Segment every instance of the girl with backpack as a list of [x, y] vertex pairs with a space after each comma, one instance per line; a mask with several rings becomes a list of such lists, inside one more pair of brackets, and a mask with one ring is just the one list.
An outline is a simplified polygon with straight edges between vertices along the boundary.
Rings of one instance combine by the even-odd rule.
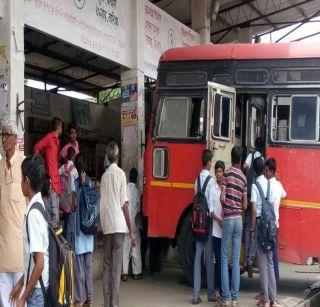
[[72, 217], [75, 221], [74, 238], [75, 264], [75, 297], [76, 307], [83, 306], [85, 303], [89, 306], [93, 306], [93, 272], [92, 261], [94, 242], [94, 235], [90, 234], [84, 234], [80, 228], [80, 222], [81, 192], [85, 184], [86, 185], [92, 187], [92, 182], [86, 174], [86, 167], [83, 154], [78, 154], [75, 159], [75, 166], [78, 172], [78, 179], [72, 182], [72, 188], [73, 192], [72, 196], [73, 212]]

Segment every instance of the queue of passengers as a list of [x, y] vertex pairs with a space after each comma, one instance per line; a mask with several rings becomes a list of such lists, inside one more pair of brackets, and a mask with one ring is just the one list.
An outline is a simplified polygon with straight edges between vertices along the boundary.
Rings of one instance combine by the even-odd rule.
[[[195, 183], [194, 213], [197, 209], [198, 215], [193, 213], [192, 224], [195, 237], [194, 282], [192, 304], [200, 304], [202, 301], [200, 297], [201, 279], [201, 266], [202, 252], [205, 247], [206, 255], [207, 297], [209, 302], [219, 302], [221, 306], [239, 306], [238, 296], [240, 285], [240, 255], [242, 235], [244, 231], [245, 247], [244, 266], [248, 272], [248, 276], [252, 279], [252, 266], [256, 255], [258, 259], [260, 286], [261, 293], [256, 296], [258, 306], [278, 306], [277, 297], [277, 291], [279, 284], [279, 270], [277, 244], [277, 237], [279, 225], [279, 209], [281, 198], [286, 197], [286, 193], [276, 175], [276, 161], [272, 157], [265, 162], [262, 153], [263, 143], [261, 138], [257, 138], [255, 143], [256, 151], [249, 154], [244, 164], [241, 166], [242, 150], [239, 146], [232, 147], [231, 156], [231, 167], [225, 171], [225, 165], [223, 161], [217, 161], [214, 165], [216, 181], [211, 177], [209, 172], [212, 166], [213, 153], [209, 150], [204, 150], [202, 154], [202, 169]], [[199, 192], [205, 195], [204, 214], [207, 214], [208, 226], [198, 229], [197, 216], [201, 216], [201, 207], [199, 199]], [[273, 240], [267, 240], [261, 233], [266, 222], [273, 226], [273, 234], [270, 230], [269, 237]], [[232, 257], [230, 262], [232, 269], [229, 269], [230, 248]], [[220, 296], [216, 295], [215, 289], [219, 292]], [[215, 265], [213, 268], [213, 256]]]
[[[1, 138], [5, 155], [0, 161], [0, 306], [5, 307], [12, 306], [45, 307], [45, 297], [49, 284], [49, 240], [48, 223], [56, 227], [60, 226], [59, 207], [63, 212], [64, 236], [75, 254], [75, 306], [93, 306], [93, 264], [94, 235], [83, 233], [79, 224], [81, 201], [80, 196], [84, 186], [93, 189], [91, 180], [86, 172], [85, 158], [79, 150], [76, 128], [71, 125], [68, 130], [70, 142], [60, 150], [59, 138], [63, 130], [62, 121], [55, 117], [52, 121], [52, 131], [35, 145], [34, 154], [26, 158], [16, 148], [18, 132], [14, 121], [8, 120], [2, 124]], [[107, 145], [106, 160], [110, 162], [102, 177], [100, 187], [100, 222], [103, 235], [103, 290], [105, 307], [119, 306], [119, 292], [121, 273], [127, 279], [129, 261], [132, 256], [134, 279], [141, 277], [140, 237], [136, 222], [140, 209], [140, 195], [136, 186], [138, 173], [134, 168], [130, 170], [130, 179], [128, 185], [124, 171], [118, 166], [119, 148], [114, 140]], [[48, 213], [48, 221], [41, 212], [42, 208]], [[64, 160], [64, 164], [59, 168], [59, 157]], [[40, 205], [40, 210], [34, 209]]]

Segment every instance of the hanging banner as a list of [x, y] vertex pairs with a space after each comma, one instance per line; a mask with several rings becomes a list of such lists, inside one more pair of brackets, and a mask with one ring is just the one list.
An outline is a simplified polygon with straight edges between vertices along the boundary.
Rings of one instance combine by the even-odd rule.
[[157, 78], [157, 69], [159, 60], [163, 52], [168, 49], [178, 47], [200, 45], [200, 35], [159, 8], [147, 0], [145, 0], [144, 14], [145, 18], [144, 31], [144, 72], [146, 76], [155, 79]]
[[134, 1], [124, 0], [25, 0], [25, 24], [53, 36], [79, 47], [92, 52], [103, 57], [131, 68], [133, 64], [133, 56], [130, 48], [133, 44], [132, 38], [135, 33], [135, 28], [133, 24], [134, 18]]

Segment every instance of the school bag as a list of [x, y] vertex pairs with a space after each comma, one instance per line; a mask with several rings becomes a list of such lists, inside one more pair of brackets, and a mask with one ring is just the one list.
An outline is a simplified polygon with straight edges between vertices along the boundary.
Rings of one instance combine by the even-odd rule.
[[84, 234], [88, 235], [92, 235], [96, 234], [97, 230], [98, 221], [99, 215], [99, 203], [97, 195], [95, 191], [89, 181], [82, 183], [78, 180], [80, 187], [79, 205], [80, 221], [80, 229]]
[[255, 183], [258, 189], [260, 196], [262, 200], [262, 209], [260, 219], [258, 219], [258, 243], [265, 254], [268, 251], [272, 251], [276, 243], [277, 237], [277, 229], [276, 218], [274, 210], [273, 205], [270, 201], [270, 182], [268, 181], [267, 195], [265, 196], [262, 189], [261, 185], [257, 182]]
[[[28, 216], [31, 210], [39, 210], [47, 222], [48, 224], [49, 246], [49, 286], [47, 290], [45, 289], [41, 275], [39, 280], [45, 300], [45, 307], [64, 307], [71, 306], [75, 303], [74, 298], [74, 263], [75, 255], [68, 245], [67, 241], [62, 236], [62, 228], [55, 229], [48, 220], [48, 215], [41, 203], [34, 203], [31, 207], [26, 219], [26, 226], [28, 242], [30, 242], [28, 227]], [[30, 270], [31, 262], [31, 256], [30, 254], [27, 276], [27, 282], [31, 274]]]
[[210, 217], [207, 200], [205, 194], [206, 188], [212, 176], [208, 175], [203, 185], [202, 190], [200, 184], [200, 174], [197, 180], [197, 192], [194, 199], [193, 203], [192, 220], [192, 229], [194, 236], [195, 240], [206, 241], [208, 238], [210, 222]]
[[254, 184], [257, 177], [256, 172], [254, 170], [253, 163], [255, 158], [254, 157], [254, 152], [252, 152], [251, 155], [252, 155], [251, 164], [247, 171], [246, 175], [247, 177], [247, 188], [248, 194], [251, 194], [252, 186]]
[[75, 167], [72, 163], [68, 168], [66, 163], [63, 167], [63, 172], [60, 176], [61, 195], [60, 200], [60, 205], [62, 210], [66, 213], [70, 213], [71, 211], [71, 199], [72, 193], [70, 193], [71, 178], [71, 174]]

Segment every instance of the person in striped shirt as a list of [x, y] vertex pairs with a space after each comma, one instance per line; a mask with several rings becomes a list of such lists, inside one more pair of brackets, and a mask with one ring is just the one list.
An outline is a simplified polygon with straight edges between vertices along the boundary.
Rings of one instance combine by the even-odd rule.
[[[223, 208], [221, 259], [222, 305], [227, 306], [231, 298], [233, 307], [238, 305], [238, 295], [240, 284], [240, 254], [242, 230], [242, 210], [245, 210], [247, 206], [247, 181], [245, 176], [241, 170], [241, 165], [242, 149], [238, 146], [234, 146], [231, 152], [231, 158], [232, 166], [226, 171], [224, 181], [222, 185], [221, 196], [221, 201]], [[229, 287], [228, 256], [231, 243], [232, 243], [232, 269], [231, 294]]]

